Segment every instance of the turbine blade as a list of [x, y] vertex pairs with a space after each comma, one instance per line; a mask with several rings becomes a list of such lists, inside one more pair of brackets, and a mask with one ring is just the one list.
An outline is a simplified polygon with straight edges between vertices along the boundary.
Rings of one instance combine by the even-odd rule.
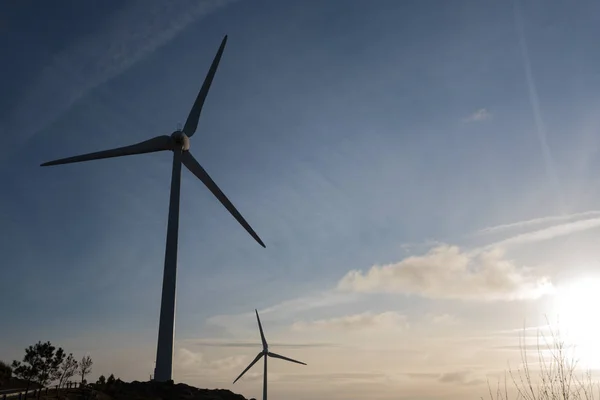
[[255, 311], [257, 319], [261, 337], [261, 340], [263, 345], [263, 349], [266, 350], [268, 345], [267, 344], [262, 327], [258, 313], [256, 309], [255, 310]]
[[155, 152], [172, 149], [172, 141], [171, 136], [163, 135], [133, 145], [102, 151], [65, 158], [52, 161], [41, 164], [41, 166], [48, 166], [80, 162], [100, 159], [147, 153]]
[[274, 353], [268, 352], [267, 355], [274, 358], [277, 358], [291, 362], [300, 364], [304, 365], [308, 365], [307, 364], [296, 360], [279, 355]]
[[234, 381], [233, 384], [239, 380], [254, 364], [256, 364], [264, 354], [261, 351], [256, 357], [246, 368]]
[[182, 162], [194, 175], [200, 179], [220, 202], [246, 230], [262, 247], [266, 247], [265, 245], [259, 237], [246, 221], [229, 200], [199, 163], [196, 160], [188, 150], [182, 153]]
[[217, 69], [227, 41], [227, 35], [225, 35], [215, 56], [201, 88], [186, 121], [183, 131], [188, 137], [192, 137], [196, 130], [202, 109], [204, 103]]

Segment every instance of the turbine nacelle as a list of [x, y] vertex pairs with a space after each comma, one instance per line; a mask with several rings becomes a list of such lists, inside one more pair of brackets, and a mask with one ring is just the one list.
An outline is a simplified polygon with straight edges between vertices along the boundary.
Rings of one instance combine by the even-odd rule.
[[171, 137], [173, 141], [173, 145], [174, 149], [180, 149], [184, 151], [188, 151], [190, 147], [190, 143], [189, 138], [183, 131], [179, 130], [172, 133]]

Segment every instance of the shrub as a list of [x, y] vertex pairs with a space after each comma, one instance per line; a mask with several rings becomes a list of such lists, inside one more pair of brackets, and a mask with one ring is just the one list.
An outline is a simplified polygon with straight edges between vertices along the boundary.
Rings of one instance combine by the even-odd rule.
[[79, 368], [77, 372], [78, 372], [81, 377], [81, 379], [82, 383], [86, 381], [85, 378], [91, 371], [92, 369], [93, 362], [90, 356], [86, 354], [79, 363]]
[[15, 360], [12, 362], [13, 372], [15, 376], [28, 382], [35, 382], [45, 386], [59, 377], [58, 373], [65, 358], [65, 354], [62, 348], [57, 349], [49, 342], [40, 342], [25, 349], [26, 353], [22, 362]]
[[[568, 350], [573, 347], [566, 344], [561, 337], [559, 330], [550, 330], [549, 338], [538, 332], [535, 362], [539, 365], [537, 370], [532, 369], [526, 344], [520, 339], [521, 367], [516, 370], [509, 368], [504, 377], [504, 382], [498, 382], [495, 394], [488, 381], [489, 396], [490, 400], [510, 400], [510, 394], [513, 393], [516, 400], [595, 400], [600, 393], [600, 387], [597, 382], [592, 381], [590, 371], [582, 371], [578, 377], [577, 360], [568, 354]], [[540, 342], [541, 338], [544, 342], [543, 346]]]
[[9, 381], [12, 377], [12, 369], [10, 365], [2, 361], [0, 361], [0, 381]]

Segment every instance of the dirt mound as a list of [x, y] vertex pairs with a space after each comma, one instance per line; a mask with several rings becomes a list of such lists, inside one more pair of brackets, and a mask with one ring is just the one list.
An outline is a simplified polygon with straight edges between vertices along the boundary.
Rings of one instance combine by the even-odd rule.
[[248, 400], [243, 396], [224, 389], [199, 389], [182, 383], [174, 384], [172, 381], [164, 383], [154, 382], [144, 382], [134, 381], [129, 383], [118, 380], [116, 382], [102, 386], [94, 385], [94, 389], [106, 396], [97, 396], [100, 398], [119, 400]]
[[[7, 390], [11, 389], [24, 388], [28, 387], [28, 384], [26, 380], [19, 379], [14, 377], [9, 378], [4, 378], [0, 379], [0, 390]], [[38, 384], [30, 381], [29, 386], [30, 389], [36, 389], [42, 386]]]

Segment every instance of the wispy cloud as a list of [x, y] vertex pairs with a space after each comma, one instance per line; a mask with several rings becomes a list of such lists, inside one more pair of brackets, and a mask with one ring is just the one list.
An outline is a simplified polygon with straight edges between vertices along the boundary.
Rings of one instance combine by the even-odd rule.
[[554, 187], [556, 197], [562, 207], [563, 202], [563, 195], [551, 150], [549, 144], [544, 121], [542, 115], [539, 98], [528, 49], [527, 42], [525, 36], [524, 21], [518, 1], [513, 1], [514, 11], [514, 16], [515, 26], [519, 40], [528, 92], [536, 130], [535, 130], [540, 146], [548, 178], [549, 178]]
[[[455, 299], [477, 301], [503, 301], [538, 298], [555, 290], [550, 278], [526, 266], [519, 266], [515, 261], [505, 258], [503, 248], [507, 246], [538, 242], [594, 228], [600, 227], [600, 218], [588, 218], [522, 233], [482, 246], [464, 250], [452, 245], [439, 244], [420, 255], [409, 256], [395, 263], [384, 265], [375, 265], [365, 270], [350, 270], [328, 290], [285, 301], [260, 311], [261, 315], [275, 314], [279, 316], [290, 316], [303, 311], [356, 303], [371, 293], [388, 293], [409, 294], [432, 299]], [[600, 211], [595, 210], [575, 214], [545, 217], [485, 228], [479, 233], [501, 232], [506, 230], [523, 228], [552, 222], [600, 215]], [[292, 329], [332, 329], [336, 326], [353, 326], [366, 321], [368, 316], [364, 314], [307, 322], [295, 322]], [[212, 316], [206, 322], [226, 327], [238, 326], [254, 318], [254, 313], [250, 311], [245, 314]], [[430, 323], [444, 325], [454, 325], [458, 321], [451, 315], [442, 314], [427, 316]], [[246, 346], [243, 344], [229, 343], [222, 346]], [[306, 344], [308, 346], [329, 345], [325, 344]]]
[[[384, 265], [375, 265], [366, 270], [352, 270], [347, 272], [331, 289], [282, 302], [259, 311], [261, 315], [275, 314], [288, 317], [303, 311], [356, 303], [371, 293], [388, 293], [409, 294], [434, 299], [454, 299], [480, 301], [500, 301], [538, 298], [555, 290], [548, 276], [536, 273], [530, 268], [518, 265], [513, 261], [505, 258], [501, 245], [512, 244], [549, 238], [598, 225], [600, 221], [581, 221], [575, 226], [563, 225], [515, 236], [487, 246], [465, 250], [453, 245], [441, 244], [430, 249], [425, 254], [407, 257], [395, 263]], [[348, 328], [376, 319], [375, 315], [367, 313], [308, 322], [295, 322], [292, 329], [333, 329], [344, 326]], [[207, 323], [229, 328], [242, 326], [254, 319], [254, 313], [250, 311], [242, 314], [218, 315], [208, 318]], [[454, 316], [447, 314], [427, 315], [429, 323], [441, 325], [452, 325], [458, 322]], [[255, 343], [225, 342], [198, 343], [199, 345], [233, 347], [255, 346]], [[302, 345], [309, 346], [330, 346], [325, 343]]]
[[180, 347], [175, 351], [174, 358], [174, 371], [177, 376], [184, 376], [188, 377], [203, 376], [219, 377], [230, 373], [230, 371], [241, 367], [247, 362], [248, 357], [244, 355], [238, 355], [228, 356], [212, 359], [207, 359], [203, 353], [191, 350], [184, 347]]
[[536, 242], [553, 239], [559, 237], [566, 236], [575, 233], [600, 227], [600, 218], [593, 218], [556, 225], [550, 227], [516, 235], [488, 245], [486, 248], [491, 248]]
[[[207, 339], [187, 339], [181, 342], [187, 345], [194, 345], [202, 347], [245, 348], [258, 348], [261, 346], [260, 341], [231, 341]], [[337, 344], [329, 343], [288, 343], [270, 342], [270, 345], [283, 348], [312, 348], [333, 347], [337, 347]]]
[[438, 380], [443, 383], [448, 383], [466, 385], [477, 385], [485, 382], [483, 379], [475, 377], [472, 371], [455, 371], [457, 372], [452, 372], [441, 374]]
[[[543, 351], [547, 350], [544, 348], [548, 345], [542, 341], [538, 344], [531, 344], [509, 345], [502, 345], [494, 346], [493, 349], [512, 351], [518, 351], [520, 352], [524, 350], [527, 351]], [[569, 347], [566, 344], [565, 347]]]
[[492, 116], [491, 112], [484, 108], [481, 108], [476, 111], [463, 119], [464, 122], [474, 122], [486, 120], [491, 118]]
[[82, 37], [73, 44], [53, 56], [52, 61], [41, 70], [36, 79], [24, 88], [22, 97], [17, 99], [12, 122], [13, 128], [19, 125], [20, 139], [24, 140], [40, 131], [70, 108], [75, 102], [92, 89], [123, 72], [168, 42], [195, 20], [235, 0], [216, 0], [163, 2], [159, 0], [128, 1], [114, 17], [110, 19], [106, 28], [98, 33]]
[[[318, 308], [336, 307], [358, 302], [370, 293], [388, 293], [409, 294], [434, 299], [455, 299], [477, 301], [501, 301], [538, 298], [555, 290], [550, 278], [504, 257], [503, 247], [546, 240], [593, 228], [600, 227], [600, 218], [588, 218], [518, 234], [480, 247], [463, 250], [454, 245], [438, 244], [423, 254], [410, 256], [392, 264], [372, 266], [365, 270], [350, 270], [330, 289], [282, 302], [259, 311], [261, 315], [292, 316], [297, 313]], [[310, 329], [331, 329], [355, 327], [376, 317], [367, 313], [305, 322], [295, 322], [292, 326], [293, 330]], [[484, 228], [479, 233], [501, 232], [506, 230], [525, 228], [541, 224], [600, 215], [600, 210], [567, 215], [551, 216]], [[254, 313], [250, 311], [242, 314], [213, 316], [208, 319], [208, 323], [226, 327], [245, 325], [249, 321], [254, 321]], [[453, 325], [458, 322], [453, 315], [443, 314], [426, 316], [429, 323], [441, 325]], [[250, 346], [255, 347], [255, 343], [231, 342], [197, 343], [206, 346], [241, 347]], [[332, 346], [328, 343], [282, 344], [278, 346]]]
[[219, 370], [223, 370], [228, 371], [242, 366], [247, 362], [247, 357], [242, 355], [235, 356], [231, 356], [218, 359], [210, 362], [210, 367]]
[[[286, 381], [291, 382], [327, 382], [331, 383], [332, 381], [351, 382], [377, 382], [388, 379], [388, 375], [382, 372], [341, 372], [337, 373], [307, 374], [287, 374], [284, 376]], [[270, 380], [270, 373], [269, 378]]]
[[[261, 372], [255, 371], [248, 371], [241, 379], [241, 381], [247, 381], [251, 382], [258, 381], [263, 379], [263, 374], [261, 370]], [[270, 372], [269, 371], [268, 378], [269, 382], [275, 381], [279, 381], [281, 378], [281, 374]]]
[[475, 385], [477, 385], [485, 382], [482, 378], [476, 377], [474, 372], [470, 370], [464, 370], [460, 371], [456, 371], [443, 373], [409, 373], [403, 374], [412, 379], [427, 380], [431, 380], [446, 384]]
[[[292, 315], [299, 312], [351, 303], [357, 301], [360, 297], [360, 293], [345, 293], [332, 290], [328, 290], [314, 293], [304, 296], [287, 300], [269, 307], [259, 310], [261, 317], [266, 316], [270, 314], [274, 315], [285, 316]], [[208, 324], [220, 326], [228, 328], [230, 327], [243, 325], [245, 322], [255, 320], [255, 315], [253, 310], [246, 313], [222, 315], [216, 315], [206, 319]]]
[[458, 247], [445, 245], [431, 249], [426, 255], [409, 257], [397, 263], [372, 267], [367, 271], [354, 270], [347, 273], [338, 284], [338, 289], [342, 291], [363, 292], [385, 292], [411, 294], [437, 299], [492, 300], [508, 300], [539, 297], [553, 289], [548, 277], [534, 275], [525, 268], [519, 268], [511, 261], [504, 258], [501, 250], [494, 249], [478, 253], [463, 252]]
[[200, 353], [191, 351], [185, 348], [179, 348], [175, 354], [175, 365], [182, 369], [190, 369], [200, 367], [203, 363], [203, 355]]
[[460, 322], [456, 316], [448, 314], [449, 313], [445, 313], [443, 314], [430, 314], [426, 316], [429, 321], [433, 324], [435, 325], [444, 326], [456, 325]]
[[438, 373], [429, 373], [419, 372], [417, 373], [405, 373], [406, 376], [413, 379], [435, 379], [439, 378], [440, 374]]
[[321, 319], [308, 322], [300, 321], [293, 324], [292, 329], [304, 331], [310, 330], [344, 331], [342, 332], [371, 330], [378, 331], [384, 330], [389, 331], [395, 331], [407, 329], [408, 324], [407, 317], [396, 312], [389, 311], [377, 314], [370, 312], [339, 317], [327, 319]]
[[262, 313], [260, 314], [297, 312], [311, 309], [329, 307], [335, 305], [345, 304], [350, 303], [356, 300], [358, 296], [349, 295], [344, 293], [340, 293], [329, 291], [323, 291], [321, 292], [283, 302], [271, 307], [266, 308], [260, 311]]
[[535, 225], [539, 225], [553, 222], [566, 221], [580, 218], [600, 216], [600, 211], [594, 210], [585, 212], [570, 214], [549, 216], [510, 223], [489, 227], [480, 230], [475, 234], [486, 234], [499, 232], [507, 230], [523, 228]]

